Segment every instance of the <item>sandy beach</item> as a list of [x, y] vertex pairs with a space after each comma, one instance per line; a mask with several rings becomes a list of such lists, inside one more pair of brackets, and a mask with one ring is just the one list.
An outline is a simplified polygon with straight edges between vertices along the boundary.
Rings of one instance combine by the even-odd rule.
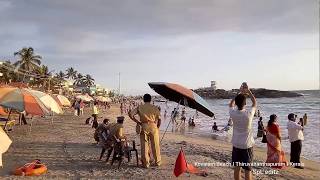
[[[83, 116], [79, 117], [74, 116], [72, 110], [67, 110], [64, 115], [54, 117], [54, 123], [51, 124], [50, 118], [35, 118], [33, 122], [32, 133], [29, 132], [29, 126], [24, 125], [22, 126], [16, 125], [13, 131], [8, 134], [13, 141], [11, 147], [3, 156], [4, 167], [0, 171], [0, 179], [20, 179], [21, 177], [11, 175], [11, 170], [35, 159], [39, 159], [48, 166], [48, 172], [44, 175], [37, 177], [31, 177], [27, 179], [175, 179], [173, 172], [175, 160], [181, 147], [183, 147], [188, 163], [225, 163], [231, 161], [231, 144], [226, 142], [203, 137], [168, 133], [162, 143], [161, 150], [163, 162], [162, 167], [153, 167], [146, 169], [136, 167], [135, 158], [129, 163], [126, 161], [118, 170], [116, 165], [112, 166], [104, 161], [97, 161], [101, 150], [95, 143], [93, 136], [94, 131], [90, 126], [85, 124], [85, 120], [89, 115], [90, 109], [86, 108]], [[275, 172], [279, 174], [268, 174], [268, 172], [274, 172], [271, 168], [263, 167], [254, 168], [254, 179], [318, 179], [320, 176], [320, 164], [311, 160], [301, 159], [305, 165], [305, 169], [301, 170], [290, 167]], [[233, 179], [233, 171], [232, 167], [223, 167], [205, 167], [199, 168], [207, 171], [208, 177], [185, 174], [181, 175], [178, 179]], [[135, 125], [126, 115], [125, 126], [125, 133], [129, 140], [134, 140], [138, 143], [139, 157], [140, 157], [139, 139], [135, 132]], [[103, 118], [108, 117], [114, 121], [120, 113], [118, 105], [112, 105], [111, 109], [100, 114], [100, 122]], [[264, 162], [266, 157], [266, 149], [260, 148], [254, 148], [254, 162]]]

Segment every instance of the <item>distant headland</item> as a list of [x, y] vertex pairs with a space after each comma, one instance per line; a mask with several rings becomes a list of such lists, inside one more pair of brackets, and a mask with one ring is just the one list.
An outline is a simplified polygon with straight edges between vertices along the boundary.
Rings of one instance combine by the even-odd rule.
[[[235, 97], [235, 95], [239, 93], [239, 89], [226, 90], [222, 89], [217, 89], [216, 83], [215, 81], [211, 81], [211, 86], [209, 87], [194, 89], [194, 93], [195, 92], [199, 95], [205, 98], [212, 99], [229, 99]], [[290, 91], [286, 91], [274, 90], [262, 88], [252, 88], [251, 90], [253, 94], [254, 94], [256, 98], [273, 98], [292, 97], [297, 97], [304, 96], [301, 94], [296, 92]]]

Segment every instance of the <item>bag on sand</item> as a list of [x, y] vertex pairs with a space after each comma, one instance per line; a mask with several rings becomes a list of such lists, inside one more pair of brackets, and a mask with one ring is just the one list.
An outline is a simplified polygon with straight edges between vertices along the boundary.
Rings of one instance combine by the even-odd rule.
[[89, 124], [90, 122], [91, 117], [90, 117], [86, 119], [85, 124]]

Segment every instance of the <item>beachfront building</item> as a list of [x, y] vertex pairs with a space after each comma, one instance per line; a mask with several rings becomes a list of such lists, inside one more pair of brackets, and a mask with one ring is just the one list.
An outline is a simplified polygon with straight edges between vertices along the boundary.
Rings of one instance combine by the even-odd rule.
[[77, 94], [81, 93], [82, 94], [88, 93], [86, 94], [93, 95], [104, 96], [108, 94], [109, 92], [109, 90], [98, 84], [96, 84], [94, 85], [89, 87], [83, 86], [74, 86], [73, 91], [73, 93]]
[[198, 90], [205, 91], [216, 91], [217, 89], [217, 82], [216, 81], [212, 81], [211, 80], [210, 85], [209, 87], [203, 87], [198, 89]]

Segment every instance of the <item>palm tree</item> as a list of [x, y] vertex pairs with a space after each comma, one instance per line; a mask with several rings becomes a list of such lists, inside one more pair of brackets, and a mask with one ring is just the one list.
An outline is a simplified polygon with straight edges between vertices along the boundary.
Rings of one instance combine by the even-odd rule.
[[78, 73], [75, 79], [74, 84], [74, 85], [79, 86], [84, 86], [84, 76], [80, 73]]
[[75, 80], [77, 77], [77, 71], [73, 69], [75, 68], [71, 67], [67, 69], [66, 72], [66, 76], [67, 78]]
[[23, 48], [17, 52], [14, 53], [14, 56], [19, 56], [19, 57], [18, 61], [13, 64], [19, 69], [21, 69], [27, 71], [27, 74], [29, 74], [33, 71], [40, 67], [42, 57], [40, 55], [36, 55], [34, 52], [34, 49], [31, 47], [27, 48]]
[[54, 82], [53, 80], [54, 84], [54, 85], [59, 86], [61, 89], [63, 87], [63, 83], [65, 82], [66, 75], [61, 71], [60, 70], [58, 74], [57, 72], [54, 78]]
[[83, 84], [88, 87], [92, 86], [93, 84], [94, 86], [95, 80], [90, 76], [92, 75], [87, 74], [87, 75], [83, 77]]
[[50, 81], [50, 80], [48, 81], [49, 78], [51, 78], [52, 74], [52, 71], [49, 72], [49, 70], [48, 66], [42, 65], [42, 66], [38, 68], [36, 72], [39, 77], [36, 81], [35, 79], [36, 84], [40, 84], [38, 85], [42, 84], [42, 87], [45, 88], [47, 83], [51, 82]]
[[12, 65], [10, 61], [5, 61], [0, 67], [0, 72], [2, 73], [1, 82], [6, 83], [14, 82], [17, 81], [17, 74], [13, 72], [14, 68], [15, 68], [13, 64]]
[[58, 74], [57, 72], [55, 77], [60, 81], [63, 82], [65, 79], [66, 75], [61, 71], [60, 70]]

